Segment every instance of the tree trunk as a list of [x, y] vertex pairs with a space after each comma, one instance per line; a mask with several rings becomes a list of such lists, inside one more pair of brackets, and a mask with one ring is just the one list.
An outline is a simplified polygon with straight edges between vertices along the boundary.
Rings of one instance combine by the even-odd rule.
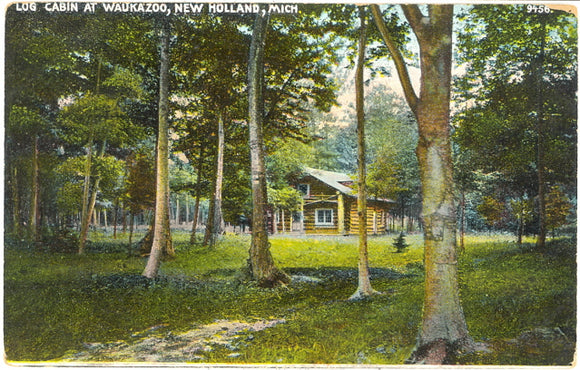
[[127, 229], [127, 222], [126, 218], [127, 214], [125, 207], [125, 204], [123, 204], [121, 215], [122, 221], [122, 232], [125, 233], [126, 233]]
[[119, 202], [119, 198], [118, 196], [115, 200], [115, 203], [113, 209], [113, 239], [117, 239], [117, 232], [118, 214]]
[[465, 195], [465, 191], [463, 187], [462, 186], [461, 193], [461, 198], [460, 203], [461, 211], [460, 209], [461, 214], [460, 223], [460, 246], [459, 244], [460, 251], [464, 251], [465, 249], [464, 241], [465, 237], [465, 229], [466, 213], [465, 215], [466, 208]]
[[523, 218], [519, 218], [518, 221], [517, 241], [517, 244], [520, 245], [522, 244], [523, 234], [524, 227], [524, 223]]
[[[87, 196], [88, 198], [85, 205], [83, 203], [83, 209], [84, 213], [81, 220], [81, 230], [79, 238], [79, 254], [83, 254], [86, 244], [90, 224], [94, 217], [96, 200], [101, 179], [101, 175], [97, 175], [93, 183], [91, 185], [91, 170], [87, 169], [88, 176], [85, 177], [86, 181], [88, 178], [88, 186], [86, 186]], [[100, 153], [98, 154], [101, 159], [104, 155], [106, 147], [106, 140], [102, 145]]]
[[546, 22], [546, 16], [542, 16], [539, 21], [541, 25], [540, 32], [541, 42], [540, 51], [538, 55], [538, 69], [535, 74], [536, 78], [537, 110], [537, 141], [538, 195], [539, 217], [539, 231], [536, 243], [536, 247], [541, 250], [545, 249], [546, 236], [547, 232], [546, 217], [546, 205], [545, 194], [546, 190], [545, 179], [544, 127], [543, 86], [545, 44]]
[[421, 87], [420, 98], [415, 94], [402, 55], [395, 45], [384, 23], [378, 6], [373, 5], [373, 13], [379, 29], [394, 59], [405, 94], [406, 99], [417, 119], [419, 130], [419, 141], [416, 149], [422, 186], [425, 278], [425, 296], [422, 323], [416, 350], [409, 361], [416, 363], [439, 364], [450, 361], [451, 352], [461, 349], [474, 350], [474, 343], [469, 335], [459, 296], [456, 241], [456, 212], [454, 200], [449, 118], [450, 110], [453, 5], [428, 5], [428, 16], [424, 16], [417, 5], [403, 5], [403, 10], [416, 36], [420, 47]]
[[81, 228], [79, 238], [79, 245], [78, 254], [83, 254], [84, 252], [86, 241], [90, 220], [91, 213], [89, 209], [90, 189], [90, 185], [92, 161], [92, 145], [93, 147], [92, 134], [89, 141], [87, 148], [87, 157], [85, 167], [85, 173], [83, 189], [82, 205], [81, 214]]
[[129, 242], [128, 240], [129, 246], [129, 251], [131, 251], [132, 247], [132, 240], [134, 228], [134, 220], [135, 216], [131, 213], [130, 215], [129, 226]]
[[364, 71], [366, 40], [366, 15], [364, 6], [359, 6], [359, 15], [361, 24], [358, 45], [358, 57], [356, 69], [355, 80], [357, 128], [357, 141], [358, 151], [357, 155], [358, 165], [358, 184], [357, 211], [359, 222], [359, 226], [358, 235], [359, 239], [358, 278], [358, 290], [348, 299], [355, 300], [370, 296], [377, 292], [371, 287], [369, 270], [368, 255], [367, 216], [366, 166], [365, 124], [364, 101]]
[[187, 225], [189, 223], [190, 215], [190, 202], [189, 195], [187, 192], [184, 197], [185, 209], [185, 218], [184, 223]]
[[218, 117], [218, 142], [215, 166], [215, 177], [214, 190], [211, 201], [210, 212], [204, 239], [204, 246], [213, 247], [225, 229], [222, 212], [222, 195], [223, 173], [224, 159], [225, 141], [224, 118], [224, 114], [220, 113]]
[[200, 155], [198, 165], [197, 177], [196, 186], [196, 196], [192, 226], [192, 230], [190, 240], [190, 244], [195, 244], [197, 226], [199, 217], [199, 213], [201, 193], [202, 166], [203, 164], [203, 146], [200, 150]]
[[263, 61], [266, 31], [269, 15], [257, 13], [254, 24], [248, 64], [249, 122], [249, 144], [251, 156], [251, 182], [253, 207], [252, 218], [252, 233], [248, 264], [253, 279], [262, 287], [272, 287], [290, 282], [290, 277], [275, 266], [271, 253], [267, 233], [265, 207], [267, 202], [266, 183], [264, 160], [262, 132], [262, 123], [264, 115], [263, 96]]
[[18, 166], [14, 165], [12, 172], [12, 197], [13, 207], [12, 212], [13, 226], [12, 231], [14, 236], [20, 237], [20, 211], [21, 213], [20, 203], [18, 173]]
[[153, 239], [150, 256], [142, 275], [149, 278], [154, 278], [157, 276], [163, 251], [171, 239], [171, 234], [169, 226], [168, 202], [169, 190], [169, 137], [168, 139], [169, 124], [168, 120], [169, 116], [168, 98], [169, 86], [169, 43], [170, 33], [168, 21], [164, 21], [162, 26], [160, 40], [160, 71], [159, 94], [159, 124], [157, 146], [156, 195]]
[[175, 225], [178, 226], [180, 225], [180, 206], [179, 194], [175, 194], [175, 200], [176, 204], [175, 208], [174, 219]]
[[40, 224], [40, 215], [39, 208], [40, 204], [39, 199], [40, 192], [39, 181], [39, 165], [38, 161], [39, 153], [39, 139], [37, 135], [35, 135], [32, 156], [32, 177], [31, 175], [32, 184], [29, 225], [29, 240], [35, 242], [38, 240], [38, 231]]
[[439, 20], [430, 31], [420, 35], [421, 57], [421, 98], [416, 110], [416, 115], [419, 127], [419, 138], [417, 153], [423, 192], [423, 221], [425, 241], [425, 268], [426, 274], [424, 311], [417, 352], [418, 360], [436, 363], [445, 362], [444, 358], [432, 357], [436, 352], [428, 351], [421, 360], [422, 349], [429, 349], [440, 340], [444, 340], [447, 346], [463, 345], [466, 340], [471, 343], [459, 297], [456, 244], [456, 215], [454, 197], [449, 117], [451, 72], [452, 22], [453, 6], [440, 6], [438, 10]]

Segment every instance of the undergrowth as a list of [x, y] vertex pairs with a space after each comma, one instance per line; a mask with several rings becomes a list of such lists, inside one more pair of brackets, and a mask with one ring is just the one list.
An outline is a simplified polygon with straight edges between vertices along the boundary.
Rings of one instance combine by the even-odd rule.
[[[226, 236], [212, 249], [188, 244], [188, 233], [175, 232], [176, 258], [162, 262], [160, 278], [150, 280], [140, 276], [147, 259], [130, 254], [124, 235], [113, 241], [110, 235], [94, 234], [88, 253], [82, 256], [9, 246], [5, 248], [4, 332], [6, 356], [9, 361], [45, 361], [58, 359], [68, 352], [82, 350], [89, 342], [136, 341], [152, 327], [157, 335], [170, 332], [178, 333], [220, 319], [249, 321], [267, 318], [284, 318], [285, 323], [254, 334], [251, 343], [234, 359], [222, 351], [207, 353], [205, 362], [305, 364], [327, 363], [346, 364], [402, 364], [412, 351], [420, 324], [424, 280], [422, 237], [415, 235], [406, 236], [409, 247], [403, 253], [394, 253], [391, 236], [369, 238], [369, 256], [373, 288], [384, 293], [371, 299], [353, 302], [346, 300], [357, 288], [357, 240], [353, 237], [271, 237], [272, 253], [278, 265], [293, 276], [306, 277], [288, 286], [270, 290], [259, 288], [245, 281], [240, 271], [247, 261], [249, 236]], [[519, 246], [512, 242], [484, 237], [470, 236], [460, 260], [461, 296], [470, 332], [476, 341], [490, 343], [494, 351], [460, 357], [462, 364], [542, 365], [547, 364], [567, 365], [573, 357], [573, 351], [513, 349], [510, 340], [538, 327], [558, 328], [570, 341], [575, 341], [576, 289], [575, 240], [563, 239], [552, 242], [545, 253], [537, 252], [530, 244]]]

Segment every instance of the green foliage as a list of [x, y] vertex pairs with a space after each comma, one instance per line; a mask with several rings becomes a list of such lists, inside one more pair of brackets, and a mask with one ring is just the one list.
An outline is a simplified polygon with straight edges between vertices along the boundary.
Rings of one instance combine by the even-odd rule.
[[[458, 33], [458, 62], [466, 67], [465, 72], [454, 81], [455, 95], [458, 105], [465, 108], [454, 116], [454, 140], [458, 144], [459, 164], [463, 184], [469, 184], [470, 171], [500, 174], [493, 183], [500, 201], [506, 201], [513, 196], [520, 197], [525, 193], [532, 197], [538, 194], [538, 167], [545, 168], [543, 182], [575, 185], [577, 174], [577, 95], [577, 18], [557, 9], [548, 14], [528, 13], [525, 5], [499, 5], [485, 4], [464, 8], [459, 17], [464, 32]], [[541, 143], [543, 163], [539, 163], [538, 148]]]
[[520, 221], [525, 223], [531, 221], [533, 217], [533, 200], [528, 198], [522, 197], [524, 198], [510, 200], [510, 204], [512, 212], [516, 219], [520, 220]]
[[281, 189], [268, 188], [268, 203], [278, 210], [295, 211], [299, 210], [302, 203], [302, 194], [295, 189], [290, 187], [285, 187]]
[[79, 237], [78, 233], [66, 228], [62, 228], [64, 229], [59, 229], [53, 232], [43, 233], [42, 238], [39, 244], [41, 248], [48, 252], [55, 253], [73, 253], [78, 252], [78, 247]]
[[572, 206], [569, 199], [563, 191], [562, 187], [558, 186], [552, 186], [546, 197], [546, 225], [553, 230], [567, 223], [567, 217], [571, 214]]
[[69, 142], [84, 145], [92, 145], [93, 141], [106, 142], [115, 145], [120, 145], [134, 139], [129, 130], [130, 126], [130, 122], [127, 118], [126, 114], [122, 111], [118, 100], [110, 98], [104, 95], [95, 95], [89, 93], [63, 108], [60, 114], [60, 119], [63, 125], [64, 132], [62, 134], [63, 138]]
[[83, 190], [81, 184], [77, 182], [65, 182], [59, 189], [57, 193], [57, 199], [56, 203], [58, 208], [62, 215], [70, 215], [68, 216], [76, 215], [82, 207], [82, 194]]
[[488, 225], [494, 225], [498, 223], [502, 220], [503, 213], [505, 209], [505, 205], [493, 197], [489, 196], [484, 196], [482, 199], [482, 203], [477, 206], [477, 209], [481, 216], [484, 217]]

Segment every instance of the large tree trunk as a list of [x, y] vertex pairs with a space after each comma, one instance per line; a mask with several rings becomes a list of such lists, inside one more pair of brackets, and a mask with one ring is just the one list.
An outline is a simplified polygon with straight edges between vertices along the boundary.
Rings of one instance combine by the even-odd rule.
[[[424, 311], [417, 352], [419, 361], [439, 363], [446, 359], [437, 357], [435, 351], [428, 351], [422, 359], [421, 352], [442, 340], [449, 346], [471, 344], [459, 296], [457, 269], [456, 232], [456, 215], [453, 183], [452, 162], [449, 121], [450, 117], [451, 53], [453, 6], [432, 6], [433, 25], [423, 32], [419, 32], [421, 52], [421, 95], [416, 111], [416, 115], [419, 127], [419, 140], [416, 152], [418, 159], [423, 192], [423, 220], [425, 244], [425, 268], [426, 274]], [[407, 10], [408, 18], [414, 16]]]
[[223, 232], [225, 227], [224, 224], [222, 212], [222, 195], [223, 173], [224, 159], [225, 141], [224, 118], [221, 112], [218, 117], [218, 139], [217, 152], [215, 166], [215, 179], [213, 192], [210, 207], [208, 221], [205, 233], [204, 242], [204, 246], [214, 247], [219, 237]]
[[368, 255], [367, 216], [366, 164], [365, 127], [364, 98], [364, 72], [366, 37], [366, 21], [365, 6], [359, 6], [359, 15], [361, 24], [358, 45], [358, 57], [355, 76], [357, 131], [357, 141], [358, 151], [357, 155], [358, 165], [358, 187], [357, 210], [359, 221], [359, 228], [358, 232], [359, 242], [358, 275], [358, 289], [349, 299], [353, 300], [365, 298], [377, 292], [371, 287], [369, 270]]
[[425, 277], [425, 296], [422, 323], [416, 350], [410, 361], [416, 363], [439, 364], [447, 362], [454, 349], [474, 349], [473, 341], [469, 335], [459, 296], [456, 241], [456, 213], [454, 197], [450, 135], [450, 102], [453, 5], [428, 5], [429, 16], [424, 16], [417, 5], [403, 5], [403, 11], [417, 37], [420, 48], [421, 78], [421, 92], [418, 98], [412, 86], [401, 54], [392, 41], [383, 21], [378, 6], [373, 6], [373, 13], [380, 31], [395, 61], [404, 90], [406, 99], [417, 119], [419, 128], [419, 139], [416, 151], [423, 191], [423, 214]]
[[249, 95], [249, 144], [251, 156], [251, 182], [253, 207], [252, 218], [252, 235], [248, 263], [252, 278], [262, 287], [272, 287], [290, 282], [290, 277], [275, 266], [271, 253], [268, 239], [265, 209], [267, 201], [266, 184], [262, 132], [262, 123], [264, 115], [263, 96], [263, 61], [266, 31], [268, 20], [268, 15], [258, 13], [255, 20], [250, 50], [248, 74], [249, 81], [248, 85]]
[[168, 119], [169, 113], [168, 109], [169, 75], [169, 40], [170, 34], [169, 25], [166, 20], [162, 26], [160, 41], [160, 59], [159, 106], [159, 124], [157, 146], [157, 151], [156, 190], [156, 194], [153, 239], [150, 256], [142, 276], [153, 278], [157, 277], [163, 251], [166, 247], [171, 239], [171, 234], [169, 226], [169, 210], [168, 206], [169, 188], [169, 140], [168, 136], [169, 126]]

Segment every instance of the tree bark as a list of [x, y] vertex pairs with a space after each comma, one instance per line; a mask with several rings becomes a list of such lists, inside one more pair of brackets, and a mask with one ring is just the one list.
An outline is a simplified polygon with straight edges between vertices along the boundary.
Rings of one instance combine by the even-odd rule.
[[218, 139], [217, 152], [215, 166], [215, 178], [214, 187], [210, 207], [208, 221], [205, 233], [204, 242], [204, 246], [214, 247], [225, 227], [224, 224], [222, 210], [222, 195], [223, 173], [224, 162], [225, 140], [224, 120], [223, 113], [220, 112], [218, 116]]
[[118, 214], [119, 202], [119, 198], [118, 196], [115, 200], [115, 203], [113, 209], [113, 239], [117, 239], [117, 232]]
[[168, 136], [169, 126], [168, 120], [169, 112], [168, 102], [169, 82], [169, 39], [170, 35], [169, 24], [166, 20], [162, 26], [160, 40], [160, 71], [159, 94], [159, 123], [157, 146], [156, 194], [153, 239], [150, 256], [142, 275], [149, 278], [154, 278], [157, 276], [162, 256], [163, 250], [171, 239], [171, 233], [169, 227], [169, 210], [168, 206], [169, 186], [169, 140]]
[[93, 144], [92, 133], [91, 133], [87, 147], [87, 157], [85, 167], [85, 173], [83, 189], [82, 205], [81, 214], [81, 228], [79, 238], [79, 245], [78, 254], [80, 255], [84, 253], [85, 246], [87, 237], [90, 220], [91, 213], [89, 212], [90, 186], [91, 173], [92, 161], [92, 148]]
[[359, 256], [358, 261], [358, 286], [357, 291], [348, 299], [352, 300], [361, 299], [377, 293], [371, 286], [370, 279], [368, 257], [367, 213], [366, 167], [365, 123], [364, 100], [364, 71], [366, 40], [366, 29], [367, 31], [365, 7], [359, 5], [360, 29], [358, 44], [358, 56], [356, 68], [355, 79], [356, 110], [357, 122], [357, 144], [358, 150], [357, 154], [358, 168], [358, 185], [357, 212], [359, 220], [358, 241]]
[[[425, 17], [417, 5], [403, 5], [403, 10], [418, 40], [420, 48], [421, 80], [421, 90], [419, 99], [414, 99], [415, 94], [409, 80], [400, 75], [407, 101], [418, 121], [419, 139], [416, 150], [419, 166], [423, 192], [423, 214], [425, 277], [425, 296], [422, 322], [416, 350], [410, 361], [416, 363], [439, 364], [449, 361], [449, 357], [454, 349], [474, 349], [474, 343], [469, 335], [459, 296], [456, 241], [456, 212], [454, 199], [449, 119], [450, 115], [450, 95], [451, 77], [453, 5], [429, 5], [429, 14]], [[389, 46], [389, 34], [384, 23], [378, 6], [373, 5], [373, 13], [378, 27], [393, 56], [400, 52], [393, 46]], [[403, 61], [397, 70], [406, 69]]]
[[35, 135], [33, 148], [32, 155], [32, 186], [30, 211], [29, 228], [29, 233], [30, 241], [35, 242], [38, 240], [38, 232], [40, 221], [40, 215], [39, 208], [40, 204], [39, 199], [40, 192], [39, 181], [39, 140], [38, 135]]
[[14, 165], [12, 172], [12, 199], [13, 205], [12, 213], [13, 226], [12, 231], [14, 236], [19, 237], [20, 235], [20, 226], [21, 222], [20, 211], [21, 213], [20, 203], [18, 173], [18, 166]]
[[545, 250], [545, 245], [547, 232], [546, 217], [546, 205], [545, 192], [546, 194], [544, 139], [544, 118], [543, 85], [545, 44], [546, 22], [546, 16], [542, 16], [539, 21], [541, 25], [540, 32], [541, 42], [540, 51], [538, 55], [538, 69], [535, 74], [536, 78], [537, 110], [537, 165], [538, 171], [537, 175], [538, 181], [538, 196], [539, 218], [539, 230], [536, 243], [536, 247], [541, 250]]
[[462, 253], [465, 249], [464, 241], [465, 237], [465, 231], [466, 213], [465, 215], [466, 209], [465, 190], [463, 186], [462, 187], [461, 191], [460, 208], [461, 206], [460, 213], [461, 211], [460, 220], [460, 243], [459, 248]]
[[265, 208], [267, 200], [262, 131], [262, 126], [264, 114], [263, 97], [263, 76], [265, 40], [268, 15], [258, 13], [255, 20], [250, 48], [248, 72], [249, 112], [249, 144], [251, 156], [251, 182], [253, 207], [252, 216], [252, 233], [248, 264], [251, 275], [258, 285], [264, 287], [271, 287], [290, 283], [290, 277], [281, 270], [276, 267], [271, 254], [267, 231]]
[[195, 202], [193, 219], [192, 224], [192, 230], [190, 238], [190, 245], [195, 243], [197, 227], [199, 217], [199, 213], [201, 193], [202, 166], [203, 164], [203, 145], [200, 150], [200, 154], [198, 165], [196, 187], [196, 198]]

